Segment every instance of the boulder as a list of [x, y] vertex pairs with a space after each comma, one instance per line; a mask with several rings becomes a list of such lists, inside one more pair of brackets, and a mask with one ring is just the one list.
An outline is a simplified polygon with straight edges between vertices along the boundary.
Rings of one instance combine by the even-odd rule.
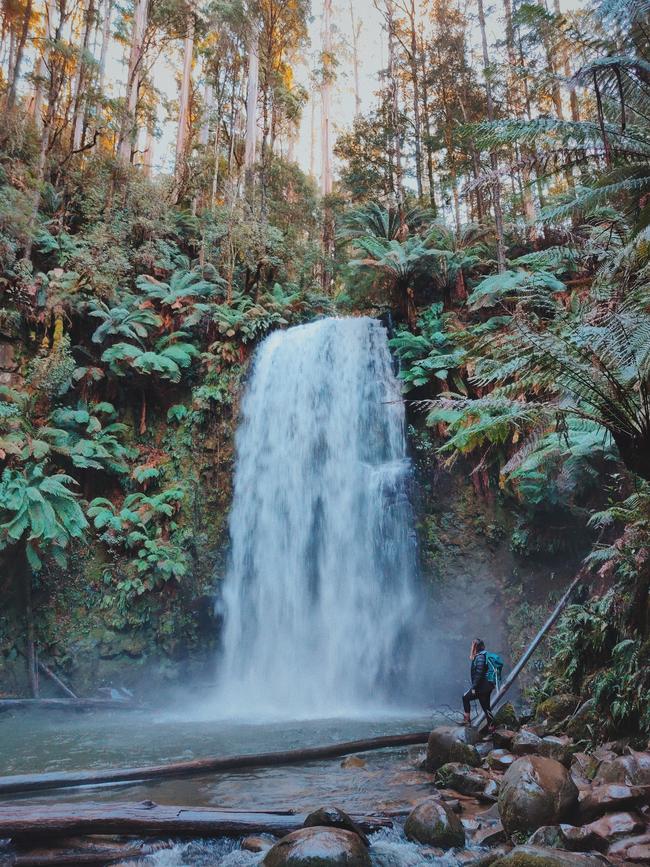
[[513, 730], [505, 728], [499, 728], [494, 731], [492, 738], [493, 744], [495, 748], [500, 748], [510, 750], [513, 740], [517, 733]]
[[543, 826], [533, 833], [527, 841], [527, 845], [539, 846], [562, 849], [570, 851], [590, 851], [595, 850], [604, 851], [607, 847], [607, 842], [598, 834], [592, 830], [582, 827], [565, 824]]
[[485, 773], [469, 766], [458, 762], [449, 762], [442, 766], [438, 771], [437, 776], [437, 780], [442, 787], [448, 788], [465, 795], [475, 796], [482, 793], [489, 779]]
[[571, 766], [571, 771], [573, 776], [588, 781], [593, 780], [597, 772], [599, 765], [598, 760], [592, 755], [582, 752], [577, 752], [572, 755]]
[[537, 846], [526, 845], [518, 846], [506, 855], [493, 862], [493, 867], [601, 867], [610, 863], [604, 856], [593, 853], [584, 854]]
[[495, 770], [506, 771], [515, 760], [515, 756], [507, 750], [503, 749], [495, 749], [489, 753], [486, 760], [486, 764], [491, 768]]
[[479, 829], [473, 836], [473, 843], [478, 846], [491, 846], [499, 843], [506, 842], [506, 836], [501, 822], [497, 822], [489, 826]]
[[610, 846], [607, 855], [615, 859], [628, 859], [628, 852], [630, 848], [635, 846], [646, 847], [650, 847], [650, 832], [640, 835], [621, 839]]
[[645, 829], [645, 824], [638, 815], [628, 812], [619, 812], [617, 813], [609, 813], [587, 825], [583, 826], [584, 830], [592, 832], [605, 840], [610, 844], [624, 837], [629, 837]]
[[639, 786], [650, 785], [650, 752], [637, 752], [628, 748], [627, 754], [601, 761], [594, 778], [595, 782], [612, 783], [620, 783]]
[[349, 831], [358, 835], [365, 845], [369, 847], [369, 841], [365, 834], [346, 812], [336, 807], [321, 807], [308, 815], [303, 824], [304, 828], [313, 827], [331, 827]]
[[646, 789], [618, 784], [599, 784], [580, 792], [579, 813], [583, 822], [588, 822], [607, 812], [625, 810], [642, 803], [647, 796]]
[[409, 839], [420, 843], [448, 848], [463, 846], [465, 842], [465, 832], [460, 819], [446, 804], [435, 798], [429, 798], [416, 805], [407, 818], [404, 828], [405, 834]]
[[646, 864], [650, 863], [650, 844], [646, 843], [647, 844], [635, 844], [626, 850], [626, 859], [633, 863], [637, 863]]
[[549, 735], [542, 738], [539, 748], [538, 753], [543, 756], [554, 759], [569, 767], [571, 766], [572, 754], [571, 748], [573, 741], [569, 738], [565, 736], [553, 736]]
[[477, 768], [481, 763], [481, 759], [476, 749], [475, 745], [479, 737], [478, 731], [472, 727], [449, 727], [445, 726], [433, 729], [429, 737], [427, 749], [426, 769], [430, 771], [436, 771], [445, 764], [451, 762], [459, 762]]
[[578, 801], [578, 790], [565, 767], [555, 760], [538, 756], [526, 756], [515, 761], [504, 775], [501, 785], [498, 802], [500, 817], [506, 831], [510, 834], [517, 832], [531, 833], [543, 825], [556, 824], [569, 818], [576, 808]]
[[520, 721], [512, 703], [507, 702], [496, 711], [494, 715], [494, 720], [496, 725], [515, 729], [519, 727]]
[[514, 755], [519, 756], [539, 754], [542, 740], [538, 735], [527, 729], [522, 729], [517, 733], [512, 742], [511, 751]]
[[558, 723], [562, 721], [569, 715], [574, 713], [579, 706], [580, 700], [577, 696], [567, 693], [563, 693], [551, 697], [538, 704], [536, 708], [536, 719], [546, 719], [553, 723]]
[[371, 860], [367, 849], [357, 834], [342, 829], [325, 827], [311, 827], [298, 830], [281, 839], [267, 852], [262, 862], [263, 867], [344, 867], [371, 867]]

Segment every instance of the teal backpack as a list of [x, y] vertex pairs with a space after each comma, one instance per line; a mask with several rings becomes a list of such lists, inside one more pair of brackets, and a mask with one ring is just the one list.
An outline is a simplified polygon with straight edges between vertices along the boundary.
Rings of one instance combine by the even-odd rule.
[[497, 690], [500, 688], [502, 671], [504, 666], [503, 659], [499, 654], [495, 653], [486, 652], [487, 674], [486, 676], [488, 681], [496, 685]]

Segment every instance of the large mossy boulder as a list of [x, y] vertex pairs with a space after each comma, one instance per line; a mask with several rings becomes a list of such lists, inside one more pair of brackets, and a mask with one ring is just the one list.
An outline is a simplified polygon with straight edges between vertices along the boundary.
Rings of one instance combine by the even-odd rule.
[[371, 860], [367, 849], [359, 836], [353, 832], [336, 828], [322, 827], [302, 828], [288, 835], [275, 844], [266, 854], [262, 862], [263, 867], [371, 867]]
[[529, 834], [544, 825], [554, 825], [570, 819], [577, 807], [578, 801], [578, 790], [565, 767], [554, 759], [531, 755], [523, 757], [514, 762], [504, 775], [499, 792], [498, 807], [502, 823], [508, 834], [520, 832]]
[[433, 797], [419, 803], [412, 811], [407, 818], [404, 829], [406, 835], [409, 839], [420, 843], [447, 848], [463, 846], [465, 842], [465, 832], [461, 821], [457, 814], [453, 812], [449, 806]]
[[430, 771], [436, 771], [444, 765], [451, 762], [457, 762], [474, 767], [480, 766], [482, 759], [475, 745], [479, 737], [478, 731], [472, 727], [451, 727], [445, 726], [433, 729], [430, 735], [427, 748], [426, 769]]
[[602, 867], [611, 863], [603, 856], [593, 853], [586, 854], [528, 845], [516, 846], [511, 852], [493, 862], [492, 867]]
[[566, 693], [552, 696], [538, 704], [536, 708], [536, 719], [540, 720], [545, 719], [553, 723], [559, 723], [575, 712], [578, 707], [580, 700], [576, 695]]
[[437, 773], [436, 781], [441, 787], [451, 789], [462, 794], [470, 796], [476, 796], [482, 793], [490, 778], [484, 771], [476, 769], [468, 765], [457, 762], [450, 762], [442, 766]]

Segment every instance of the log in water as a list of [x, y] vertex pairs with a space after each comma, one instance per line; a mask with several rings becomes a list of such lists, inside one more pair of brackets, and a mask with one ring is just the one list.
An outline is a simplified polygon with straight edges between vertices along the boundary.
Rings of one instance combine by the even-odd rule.
[[292, 764], [340, 757], [359, 752], [428, 743], [429, 731], [401, 735], [394, 735], [287, 751], [224, 757], [213, 757], [158, 766], [71, 772], [17, 775], [0, 777], [0, 795], [70, 788], [79, 786], [186, 777], [205, 774], [249, 768]]
[[[178, 836], [189, 837], [237, 837], [255, 833], [266, 833], [283, 836], [302, 827], [308, 814], [241, 812], [218, 809], [159, 805], [149, 801], [138, 803], [99, 803], [30, 805], [0, 804], [0, 838], [30, 841], [75, 835], [121, 834], [142, 837]], [[352, 820], [365, 832], [370, 833], [393, 824], [388, 818], [353, 815]]]

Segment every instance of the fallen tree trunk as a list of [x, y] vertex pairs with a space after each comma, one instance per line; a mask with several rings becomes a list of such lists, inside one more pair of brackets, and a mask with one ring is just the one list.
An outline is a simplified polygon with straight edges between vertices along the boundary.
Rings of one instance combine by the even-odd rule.
[[[504, 682], [492, 701], [492, 707], [496, 710], [498, 706], [542, 640], [557, 620], [579, 583], [585, 579], [582, 573], [578, 573], [567, 589], [546, 621]], [[478, 729], [486, 720], [485, 713], [481, 713], [474, 724]]]
[[[23, 841], [32, 845], [35, 839], [90, 835], [115, 834], [142, 837], [223, 837], [236, 837], [252, 834], [268, 833], [277, 836], [283, 836], [302, 827], [307, 814], [241, 812], [216, 809], [157, 805], [149, 800], [139, 803], [98, 803], [86, 802], [78, 804], [19, 805], [13, 804], [0, 805], [0, 838], [9, 838], [19, 845]], [[353, 819], [365, 832], [370, 833], [393, 824], [390, 819], [353, 815]]]
[[67, 710], [76, 711], [81, 711], [97, 709], [116, 709], [125, 710], [137, 708], [138, 706], [128, 701], [106, 699], [62, 698], [36, 699], [16, 698], [5, 698], [0, 700], [0, 712], [19, 709]]
[[132, 841], [126, 842], [119, 842], [106, 839], [66, 839], [57, 840], [57, 846], [41, 847], [17, 852], [8, 863], [9, 867], [56, 867], [56, 865], [72, 865], [93, 864], [102, 865], [128, 859], [142, 858], [163, 848], [171, 848], [171, 842], [151, 844]]
[[0, 777], [0, 795], [68, 788], [87, 785], [176, 778], [249, 768], [292, 764], [339, 757], [353, 753], [428, 743], [429, 731], [400, 735], [386, 736], [375, 738], [286, 751], [223, 757], [214, 757], [156, 766], [72, 772], [33, 774]]
[[38, 668], [58, 686], [61, 691], [71, 699], [77, 701], [80, 699], [73, 690], [64, 683], [58, 675], [40, 660], [38, 660]]

